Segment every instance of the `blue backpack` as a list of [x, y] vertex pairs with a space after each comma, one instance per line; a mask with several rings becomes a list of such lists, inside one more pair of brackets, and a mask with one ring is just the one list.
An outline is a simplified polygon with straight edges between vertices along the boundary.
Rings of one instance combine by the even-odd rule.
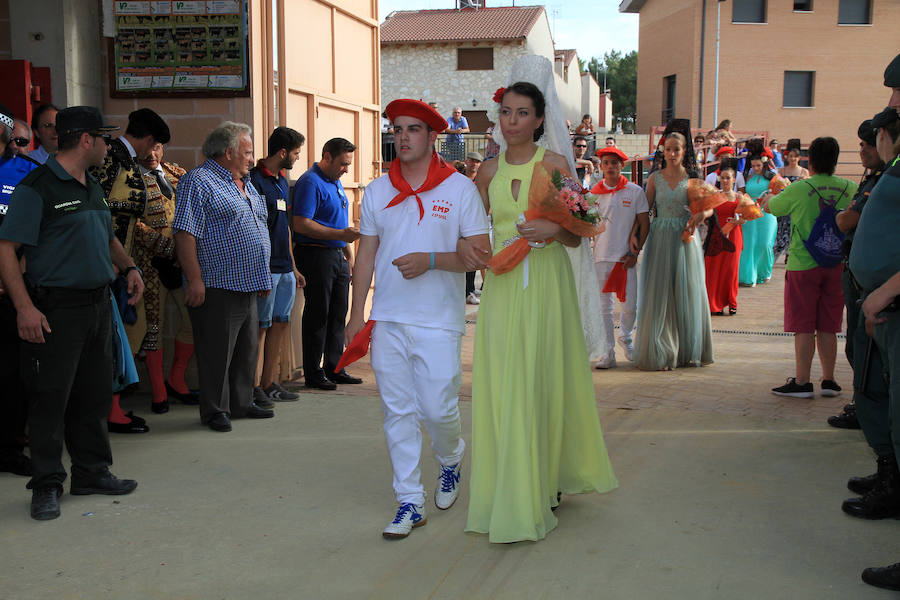
[[807, 239], [803, 240], [803, 244], [811, 256], [820, 267], [833, 267], [841, 263], [843, 256], [842, 250], [844, 235], [838, 228], [836, 222], [837, 211], [835, 206], [839, 198], [843, 197], [849, 184], [847, 184], [839, 196], [831, 202], [826, 201], [815, 187], [811, 183], [805, 182], [818, 194], [819, 213], [814, 222], [813, 226]]

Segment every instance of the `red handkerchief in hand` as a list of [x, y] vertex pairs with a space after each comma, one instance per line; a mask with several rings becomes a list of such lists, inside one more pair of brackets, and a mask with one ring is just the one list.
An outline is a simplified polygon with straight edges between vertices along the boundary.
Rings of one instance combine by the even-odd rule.
[[614, 266], [602, 290], [603, 293], [615, 293], [620, 302], [624, 302], [626, 298], [627, 272], [623, 262], [617, 262]]
[[353, 339], [347, 347], [334, 371], [336, 373], [340, 372], [342, 369], [363, 357], [368, 353], [372, 329], [376, 321], [370, 319], [366, 324]]

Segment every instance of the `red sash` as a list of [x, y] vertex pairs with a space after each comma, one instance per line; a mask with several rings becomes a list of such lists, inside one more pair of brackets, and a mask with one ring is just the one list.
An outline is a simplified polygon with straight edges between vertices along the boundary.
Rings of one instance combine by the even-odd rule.
[[402, 176], [400, 161], [396, 159], [392, 161], [389, 170], [389, 176], [391, 183], [399, 192], [385, 208], [391, 207], [399, 204], [411, 195], [415, 196], [419, 210], [419, 222], [424, 216], [424, 206], [418, 194], [428, 191], [436, 187], [451, 175], [458, 171], [445, 162], [438, 153], [433, 152], [426, 179], [422, 185], [414, 191]]
[[604, 180], [599, 181], [591, 190], [591, 193], [599, 195], [614, 193], [626, 187], [628, 180], [624, 175], [620, 175], [619, 179], [615, 188], [610, 189], [605, 185]]
[[603, 293], [615, 293], [620, 302], [625, 302], [626, 298], [627, 278], [627, 271], [624, 267], [624, 262], [616, 262], [602, 290]]

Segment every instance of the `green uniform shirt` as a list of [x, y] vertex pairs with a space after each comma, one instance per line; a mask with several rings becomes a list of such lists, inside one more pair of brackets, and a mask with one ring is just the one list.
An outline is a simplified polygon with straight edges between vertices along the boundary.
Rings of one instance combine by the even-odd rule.
[[27, 267], [26, 280], [35, 286], [81, 289], [94, 289], [110, 283], [115, 277], [108, 246], [114, 237], [109, 210], [102, 189], [95, 179], [88, 174], [86, 187], [75, 179], [51, 156], [46, 163], [24, 177], [12, 194], [7, 215], [0, 228], [0, 238], [22, 244]]
[[900, 270], [900, 242], [897, 237], [900, 230], [900, 157], [893, 160], [888, 166], [871, 193], [858, 223], [850, 256], [850, 268], [854, 276], [862, 287], [869, 292], [880, 286]]
[[827, 203], [834, 203], [836, 212], [846, 208], [857, 191], [857, 184], [832, 175], [817, 174], [804, 180], [795, 181], [778, 195], [770, 199], [768, 209], [775, 216], [791, 215], [791, 240], [789, 248], [789, 256], [786, 269], [794, 271], [810, 270], [819, 266], [806, 249], [804, 242], [809, 236], [816, 219], [820, 214], [819, 193]]

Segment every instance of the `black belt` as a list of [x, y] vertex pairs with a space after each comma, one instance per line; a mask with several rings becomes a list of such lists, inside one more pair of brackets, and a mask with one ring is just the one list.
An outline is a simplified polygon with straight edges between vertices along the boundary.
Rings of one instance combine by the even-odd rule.
[[104, 285], [98, 288], [88, 289], [65, 288], [59, 287], [29, 286], [29, 294], [35, 304], [52, 303], [57, 306], [82, 306], [96, 304], [110, 299], [109, 285]]

